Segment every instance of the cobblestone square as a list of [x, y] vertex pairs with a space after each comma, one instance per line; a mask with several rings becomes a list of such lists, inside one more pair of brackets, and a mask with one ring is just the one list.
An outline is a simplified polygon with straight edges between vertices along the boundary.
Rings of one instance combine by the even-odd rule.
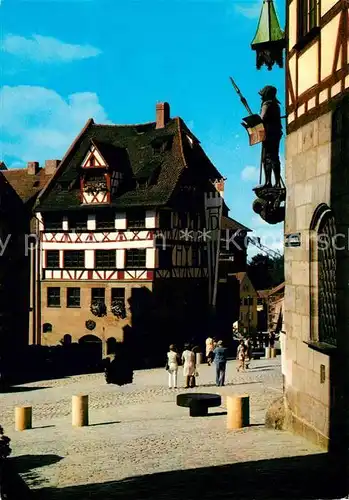
[[[215, 367], [200, 366], [198, 381], [199, 387], [193, 390], [222, 394], [222, 407], [211, 409], [208, 417], [189, 418], [188, 409], [176, 406], [176, 395], [185, 389], [171, 390], [167, 388], [167, 374], [164, 369], [135, 371], [134, 383], [123, 387], [106, 384], [102, 373], [32, 383], [13, 388], [11, 393], [1, 394], [1, 422], [10, 438], [16, 467], [34, 493], [34, 499], [96, 498], [100, 499], [127, 498], [192, 498], [181, 491], [168, 496], [150, 480], [149, 486], [134, 486], [126, 493], [122, 486], [127, 478], [146, 477], [150, 474], [167, 473], [197, 469], [194, 483], [201, 492], [202, 484], [198, 479], [206, 468], [241, 466], [253, 462], [298, 457], [298, 461], [310, 454], [314, 458], [323, 456], [322, 451], [301, 438], [282, 431], [267, 430], [263, 425], [267, 406], [282, 394], [282, 381], [279, 359], [255, 360], [245, 373], [236, 373], [236, 361], [228, 361], [226, 387], [218, 388], [214, 385]], [[224, 394], [247, 393], [250, 397], [251, 426], [238, 431], [227, 431]], [[90, 427], [73, 428], [71, 424], [71, 399], [74, 394], [89, 394]], [[33, 430], [14, 432], [14, 406], [29, 405], [33, 407]], [[153, 487], [153, 494], [140, 493], [142, 488], [147, 490]], [[179, 385], [183, 385], [183, 376], [179, 373]], [[217, 493], [214, 498], [228, 498]], [[255, 498], [246, 495], [234, 498]]]

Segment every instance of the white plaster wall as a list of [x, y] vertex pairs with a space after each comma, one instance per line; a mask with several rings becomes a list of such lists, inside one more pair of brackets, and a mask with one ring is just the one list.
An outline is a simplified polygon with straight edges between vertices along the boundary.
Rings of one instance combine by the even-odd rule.
[[146, 251], [146, 268], [151, 269], [155, 268], [156, 260], [156, 249], [153, 248], [149, 249], [149, 247]]
[[59, 253], [59, 260], [61, 270], [63, 267], [64, 269], [64, 255], [63, 250], [60, 250]]
[[39, 211], [36, 215], [36, 219], [37, 218], [39, 222], [38, 221], [39, 226], [38, 229], [39, 231], [43, 231], [44, 229], [43, 218], [41, 213]]
[[63, 229], [65, 231], [69, 230], [68, 218], [67, 216], [63, 216], [62, 230]]
[[99, 249], [104, 250], [120, 249], [149, 248], [154, 248], [155, 244], [153, 240], [143, 240], [139, 241], [136, 240], [132, 241], [103, 242], [79, 243], [68, 243], [42, 242], [42, 248], [46, 250], [86, 250], [84, 249], [97, 250]]
[[121, 230], [121, 229], [125, 229], [127, 228], [126, 217], [126, 213], [122, 212], [118, 213], [116, 213], [115, 218], [115, 228]]
[[145, 224], [146, 228], [155, 228], [156, 226], [156, 211], [154, 210], [148, 210], [146, 211]]
[[88, 214], [87, 227], [88, 230], [91, 231], [95, 230], [96, 228], [96, 218], [95, 214]]
[[94, 250], [88, 249], [90, 250], [85, 250], [85, 268], [89, 269], [93, 269], [94, 267]]
[[117, 249], [119, 250], [116, 250], [116, 265], [117, 269], [123, 269], [125, 266], [125, 250], [121, 249]]

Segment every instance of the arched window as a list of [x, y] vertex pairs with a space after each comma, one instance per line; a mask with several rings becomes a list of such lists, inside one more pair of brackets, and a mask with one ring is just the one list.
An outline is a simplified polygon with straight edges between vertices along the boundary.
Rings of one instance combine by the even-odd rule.
[[337, 342], [337, 305], [336, 282], [336, 247], [335, 243], [336, 229], [335, 221], [333, 213], [326, 204], [322, 204], [315, 210], [310, 228], [310, 263], [311, 267], [310, 278], [311, 291], [310, 295], [311, 299], [311, 339], [336, 346]]

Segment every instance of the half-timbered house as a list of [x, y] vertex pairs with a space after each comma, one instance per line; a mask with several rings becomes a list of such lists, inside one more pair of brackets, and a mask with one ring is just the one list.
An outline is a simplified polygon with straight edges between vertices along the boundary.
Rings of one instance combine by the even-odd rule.
[[[35, 211], [40, 223], [40, 294], [41, 310], [37, 328], [41, 330], [40, 343], [48, 345], [55, 344], [63, 339], [75, 341], [94, 340], [104, 342], [132, 340], [133, 345], [150, 351], [157, 343], [163, 351], [169, 342], [181, 342], [186, 339], [205, 335], [206, 314], [208, 305], [206, 239], [210, 237], [205, 230], [204, 194], [210, 192], [219, 197], [215, 184], [223, 178], [203, 151], [199, 141], [180, 118], [171, 118], [168, 103], [156, 105], [156, 121], [137, 125], [99, 125], [90, 119], [69, 149], [49, 183], [39, 196]], [[229, 211], [224, 203], [223, 213], [226, 217]]]
[[286, 74], [287, 98], [286, 179], [287, 188], [285, 270], [285, 324], [283, 369], [288, 420], [292, 428], [329, 449], [340, 443], [344, 444], [347, 436], [348, 408], [349, 313], [347, 288], [349, 281], [348, 239], [349, 173], [349, 125], [348, 2], [332, 0], [288, 0], [287, 5], [287, 27], [288, 41]]

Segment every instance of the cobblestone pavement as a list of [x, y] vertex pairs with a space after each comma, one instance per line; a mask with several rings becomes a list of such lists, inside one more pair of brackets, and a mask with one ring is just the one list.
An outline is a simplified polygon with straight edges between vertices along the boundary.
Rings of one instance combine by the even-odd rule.
[[[147, 370], [135, 372], [134, 383], [123, 387], [105, 384], [103, 374], [97, 374], [69, 377], [65, 379], [36, 382], [14, 388], [12, 392], [0, 395], [1, 422], [12, 441], [14, 463], [38, 499], [94, 498], [99, 499], [128, 498], [125, 492], [116, 487], [114, 483], [127, 478], [156, 473], [226, 465], [254, 461], [319, 454], [320, 450], [299, 437], [280, 431], [267, 430], [263, 427], [266, 407], [283, 393], [279, 359], [265, 360], [261, 359], [251, 364], [251, 369], [243, 373], [236, 373], [236, 361], [228, 362], [226, 387], [218, 388], [214, 385], [214, 367], [200, 365], [199, 387], [194, 390], [223, 394], [245, 393], [250, 395], [251, 426], [238, 431], [227, 431], [223, 396], [221, 408], [210, 409], [210, 417], [189, 418], [188, 409], [176, 407], [175, 398], [183, 389], [171, 390], [167, 389], [167, 374], [164, 369]], [[71, 398], [73, 394], [89, 394], [90, 426], [76, 429], [71, 427]], [[33, 430], [22, 432], [14, 432], [14, 406], [29, 405], [33, 407]], [[152, 493], [149, 498], [163, 498]], [[78, 493], [83, 484], [87, 489]], [[180, 373], [179, 384], [184, 382]], [[144, 498], [136, 495], [129, 498]], [[181, 498], [186, 498], [182, 490]]]

